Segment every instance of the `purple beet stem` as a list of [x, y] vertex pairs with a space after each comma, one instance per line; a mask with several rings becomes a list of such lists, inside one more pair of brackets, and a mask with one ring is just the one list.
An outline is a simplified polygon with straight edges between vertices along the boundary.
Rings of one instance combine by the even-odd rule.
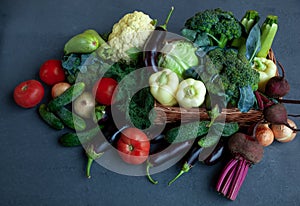
[[231, 159], [224, 169], [223, 172], [222, 172], [217, 185], [217, 191], [220, 191], [224, 180], [225, 180], [225, 178], [227, 175], [235, 165], [238, 161], [237, 159]]
[[258, 91], [255, 91], [254, 93], [257, 100], [258, 106], [260, 110], [263, 110], [264, 108], [264, 103], [261, 97], [261, 96]]
[[250, 165], [244, 158], [239, 158], [237, 159], [233, 159], [228, 162], [223, 171], [218, 181], [216, 189], [219, 192], [229, 199], [231, 200], [235, 200], [242, 185], [243, 181], [244, 181], [248, 171], [248, 169]]

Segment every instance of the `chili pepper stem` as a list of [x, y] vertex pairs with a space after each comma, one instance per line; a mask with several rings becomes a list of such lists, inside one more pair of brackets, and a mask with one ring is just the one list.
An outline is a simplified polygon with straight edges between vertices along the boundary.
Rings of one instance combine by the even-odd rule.
[[182, 168], [180, 172], [178, 173], [176, 177], [169, 182], [168, 185], [169, 186], [174, 182], [182, 175], [190, 170], [191, 166], [187, 163], [185, 163]]
[[154, 180], [151, 176], [150, 173], [150, 169], [153, 165], [151, 163], [150, 164], [148, 160], [147, 162], [146, 173], [149, 181], [154, 184], [158, 184], [158, 181]]

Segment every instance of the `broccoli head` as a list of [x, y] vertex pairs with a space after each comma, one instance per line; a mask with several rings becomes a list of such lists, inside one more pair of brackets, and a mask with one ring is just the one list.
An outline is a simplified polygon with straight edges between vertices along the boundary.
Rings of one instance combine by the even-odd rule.
[[225, 95], [226, 99], [226, 103], [230, 103], [235, 106], [239, 99], [239, 89], [250, 85], [254, 91], [256, 90], [258, 85], [259, 79], [259, 73], [253, 69], [252, 69], [251, 65], [245, 57], [241, 55], [239, 55], [237, 51], [233, 49], [225, 49], [217, 48], [208, 52], [206, 60], [205, 68], [202, 74], [201, 73], [201, 78], [204, 82], [206, 86], [208, 91], [212, 94], [221, 95]]
[[197, 35], [194, 35], [196, 41], [198, 35], [203, 36], [203, 33], [207, 35], [211, 40], [211, 46], [218, 46], [222, 48], [226, 46], [227, 42], [236, 38], [240, 37], [242, 33], [242, 27], [239, 21], [234, 17], [233, 13], [228, 11], [224, 11], [218, 8], [219, 9], [201, 11], [197, 13], [192, 17], [187, 20], [185, 24], [185, 29], [187, 29], [197, 33]]

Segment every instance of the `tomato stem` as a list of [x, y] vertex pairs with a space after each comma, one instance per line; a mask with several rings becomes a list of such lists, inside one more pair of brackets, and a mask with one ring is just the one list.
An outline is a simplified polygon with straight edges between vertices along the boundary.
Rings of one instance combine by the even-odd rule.
[[129, 145], [129, 151], [133, 151], [134, 149], [133, 145]]
[[22, 88], [22, 91], [26, 91], [28, 88], [27, 84], [26, 86], [25, 84]]

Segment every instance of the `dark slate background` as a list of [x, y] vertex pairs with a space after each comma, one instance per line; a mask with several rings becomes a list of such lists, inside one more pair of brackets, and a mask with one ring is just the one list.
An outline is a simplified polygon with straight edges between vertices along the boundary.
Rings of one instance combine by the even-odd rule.
[[[61, 57], [64, 43], [72, 36], [89, 28], [93, 28], [102, 33], [109, 31], [114, 23], [126, 13], [136, 10], [141, 10], [162, 21], [172, 5], [176, 8], [169, 25], [169, 31], [179, 32], [186, 19], [198, 11], [209, 8], [215, 8], [219, 7], [226, 10], [232, 10], [237, 17], [241, 18], [246, 10], [253, 9], [258, 10], [263, 19], [268, 14], [275, 14], [279, 16], [279, 30], [273, 46], [276, 56], [286, 68], [287, 77], [291, 84], [291, 93], [286, 97], [300, 99], [299, 88], [300, 84], [299, 55], [300, 40], [299, 36], [300, 0], [262, 0], [258, 1], [248, 0], [244, 1], [228, 0], [190, 0], [186, 1], [172, 0], [55, 0], [40, 1], [36, 0], [0, 0], [0, 7], [0, 89], [0, 139], [0, 205], [62, 205], [66, 206], [89, 205], [134, 206], [141, 205], [145, 206], [162, 205], [196, 205], [265, 206], [269, 205], [292, 206], [300, 205], [300, 162], [300, 141], [298, 137], [293, 142], [285, 144], [276, 143], [265, 149], [265, 155], [262, 162], [250, 169], [238, 197], [234, 202], [227, 200], [215, 192], [213, 186], [218, 175], [224, 163], [220, 163], [212, 167], [207, 167], [199, 164], [169, 188], [166, 183], [180, 170], [180, 164], [154, 176], [161, 182], [157, 185], [150, 184], [145, 177], [134, 177], [121, 175], [110, 171], [96, 164], [92, 168], [93, 175], [92, 179], [87, 179], [84, 175], [85, 159], [82, 148], [63, 148], [56, 142], [60, 132], [51, 129], [39, 119], [36, 108], [25, 110], [15, 105], [12, 98], [12, 93], [15, 86], [22, 81], [34, 78], [38, 79], [39, 66], [48, 59]], [[293, 105], [287, 105], [289, 113], [300, 113], [299, 106]], [[300, 121], [296, 121], [300, 128]]]

